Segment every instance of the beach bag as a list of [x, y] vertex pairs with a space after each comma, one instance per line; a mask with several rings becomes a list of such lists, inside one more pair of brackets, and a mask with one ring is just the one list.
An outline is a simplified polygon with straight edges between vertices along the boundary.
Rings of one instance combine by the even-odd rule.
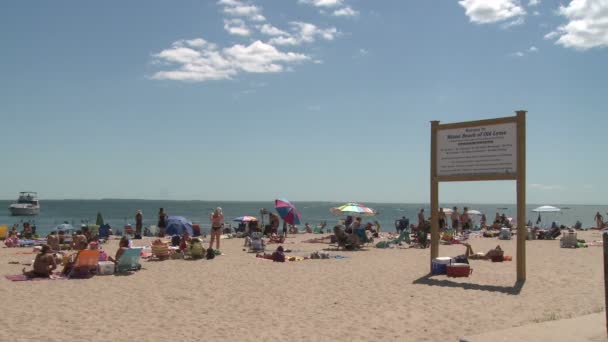
[[208, 248], [210, 249], [207, 249], [206, 254], [206, 259], [209, 260], [214, 259], [216, 254], [215, 253], [213, 249], [212, 248]]

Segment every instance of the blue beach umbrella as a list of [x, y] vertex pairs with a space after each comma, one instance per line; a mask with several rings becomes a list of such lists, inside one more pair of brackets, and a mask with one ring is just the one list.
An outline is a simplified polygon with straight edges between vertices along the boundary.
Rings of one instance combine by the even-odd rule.
[[192, 222], [183, 217], [179, 216], [170, 216], [167, 218], [166, 233], [168, 235], [181, 235], [185, 230], [191, 235], [193, 235]]

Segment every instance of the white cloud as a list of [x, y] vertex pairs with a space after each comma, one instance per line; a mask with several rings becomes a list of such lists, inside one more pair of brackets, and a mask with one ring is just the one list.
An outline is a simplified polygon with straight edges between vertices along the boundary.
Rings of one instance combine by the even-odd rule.
[[319, 39], [330, 41], [335, 39], [339, 34], [338, 30], [334, 27], [324, 29], [320, 28], [313, 24], [302, 22], [290, 22], [291, 29], [293, 33], [291, 34], [287, 34], [272, 38], [268, 43], [279, 45], [299, 45], [305, 43], [312, 43]]
[[523, 25], [525, 21], [523, 17], [518, 17], [517, 19], [507, 22], [501, 25], [502, 28], [504, 29], [508, 29], [512, 27], [517, 26]]
[[252, 21], [262, 22], [267, 19], [261, 14], [261, 8], [257, 6], [253, 5], [237, 0], [221, 0], [217, 3], [223, 6], [223, 12], [231, 16], [238, 17], [244, 17]]
[[[322, 14], [327, 14], [331, 13], [332, 16], [341, 17], [357, 17], [360, 13], [354, 9], [350, 6], [346, 4], [344, 0], [300, 0], [297, 2], [304, 4], [311, 5], [321, 9], [320, 12]], [[334, 11], [328, 12], [323, 9], [330, 9]]]
[[154, 79], [188, 81], [204, 81], [230, 79], [241, 73], [275, 73], [288, 70], [292, 65], [310, 60], [310, 57], [304, 54], [292, 52], [284, 52], [269, 44], [257, 40], [249, 45], [236, 44], [230, 47], [220, 49], [214, 44], [209, 43], [200, 38], [192, 40], [180, 40], [173, 43], [171, 48], [162, 51], [152, 56], [160, 65], [172, 65], [174, 69], [156, 72], [152, 77]]
[[300, 3], [312, 5], [316, 7], [335, 7], [342, 6], [343, 4], [343, 0], [299, 0]]
[[538, 6], [540, 4], [541, 0], [529, 0], [528, 6]]
[[465, 8], [465, 13], [473, 23], [484, 24], [494, 23], [525, 15], [526, 13], [519, 0], [462, 0], [458, 3]]
[[335, 10], [332, 14], [333, 16], [344, 17], [355, 17], [359, 15], [359, 12], [355, 10], [349, 6], [348, 6]]
[[519, 51], [509, 54], [512, 57], [523, 57], [528, 53], [533, 53], [538, 52], [538, 48], [534, 46], [530, 46], [527, 50], [523, 51]]
[[560, 26], [555, 30], [545, 35], [545, 39], [552, 39], [557, 38], [556, 43], [565, 47], [583, 50], [599, 47], [608, 47], [608, 0], [573, 0], [566, 6], [560, 5], [558, 13], [569, 20], [567, 24]]
[[555, 31], [551, 31], [553, 32], [550, 32], [544, 36], [544, 38], [550, 40], [555, 38], [560, 35], [559, 34], [559, 33]]
[[251, 32], [243, 20], [238, 18], [233, 18], [235, 19], [225, 19], [224, 22], [224, 29], [229, 33], [233, 35], [243, 36], [247, 36], [251, 35]]
[[269, 24], [264, 24], [258, 27], [258, 28], [262, 34], [268, 35], [271, 36], [276, 36], [287, 35], [289, 34], [284, 31], [279, 29]]

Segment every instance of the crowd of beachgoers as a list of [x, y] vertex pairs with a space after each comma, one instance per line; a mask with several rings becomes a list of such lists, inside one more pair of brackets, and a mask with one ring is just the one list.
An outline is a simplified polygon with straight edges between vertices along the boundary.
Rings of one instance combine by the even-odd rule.
[[[157, 225], [154, 230], [143, 226], [143, 214], [139, 209], [135, 216], [135, 230], [128, 224], [123, 232], [114, 233], [109, 225], [95, 226], [84, 225], [69, 236], [62, 230], [53, 231], [44, 239], [34, 239], [35, 228], [26, 222], [20, 233], [14, 225], [5, 238], [6, 247], [34, 247], [38, 253], [30, 271], [22, 270], [27, 277], [51, 277], [55, 274], [63, 276], [92, 276], [98, 271], [98, 263], [82, 263], [81, 251], [93, 251], [98, 262], [118, 264], [126, 251], [131, 249], [133, 239], [151, 238], [149, 249], [141, 249], [138, 256], [155, 258], [161, 260], [172, 258], [211, 259], [220, 254], [220, 240], [228, 238], [244, 238], [244, 246], [248, 251], [256, 253], [256, 257], [276, 261], [289, 261], [288, 251], [282, 245], [289, 234], [306, 233], [331, 234], [302, 241], [310, 243], [327, 243], [346, 250], [357, 250], [369, 245], [380, 249], [402, 246], [425, 248], [430, 245], [430, 218], [426, 217], [423, 208], [419, 211], [416, 225], [405, 216], [395, 220], [395, 232], [382, 232], [378, 220], [364, 222], [364, 217], [356, 215], [347, 215], [331, 229], [326, 229], [326, 221], [314, 227], [305, 222], [303, 232], [285, 218], [280, 231], [281, 216], [268, 211], [268, 224], [264, 225], [255, 218], [243, 219], [235, 229], [225, 227], [223, 210], [218, 206], [209, 216], [211, 227], [209, 234], [202, 234], [200, 227], [167, 231], [168, 216], [163, 208], [159, 208]], [[475, 253], [468, 241], [471, 235], [508, 240], [515, 234], [513, 220], [497, 212], [493, 221], [489, 223], [484, 213], [476, 223], [471, 217], [480, 213], [471, 213], [465, 206], [460, 213], [458, 206], [448, 209], [440, 208], [438, 218], [442, 244], [461, 244], [467, 248], [461, 258], [490, 259], [498, 255], [504, 256], [500, 244], [485, 253]], [[555, 239], [567, 228], [571, 234], [575, 228], [581, 228], [578, 223], [573, 227], [556, 226], [555, 222], [550, 229], [542, 229], [528, 221], [527, 230], [529, 239]], [[119, 247], [114, 256], [110, 256], [100, 247], [109, 239], [120, 239]], [[328, 253], [317, 252], [296, 260], [312, 258], [329, 258]], [[599, 213], [595, 216], [599, 227], [604, 228], [603, 219]], [[269, 244], [279, 244], [272, 253], [265, 253]], [[139, 267], [136, 263], [123, 269], [132, 272]], [[585, 247], [585, 241], [575, 240], [576, 247]], [[208, 237], [207, 249], [202, 245]]]

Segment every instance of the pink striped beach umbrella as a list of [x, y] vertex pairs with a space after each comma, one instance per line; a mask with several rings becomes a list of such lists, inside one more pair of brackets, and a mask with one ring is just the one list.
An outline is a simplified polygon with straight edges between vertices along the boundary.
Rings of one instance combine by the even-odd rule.
[[275, 199], [275, 208], [282, 219], [290, 225], [294, 225], [301, 224], [300, 212], [296, 209], [294, 205], [285, 199]]

